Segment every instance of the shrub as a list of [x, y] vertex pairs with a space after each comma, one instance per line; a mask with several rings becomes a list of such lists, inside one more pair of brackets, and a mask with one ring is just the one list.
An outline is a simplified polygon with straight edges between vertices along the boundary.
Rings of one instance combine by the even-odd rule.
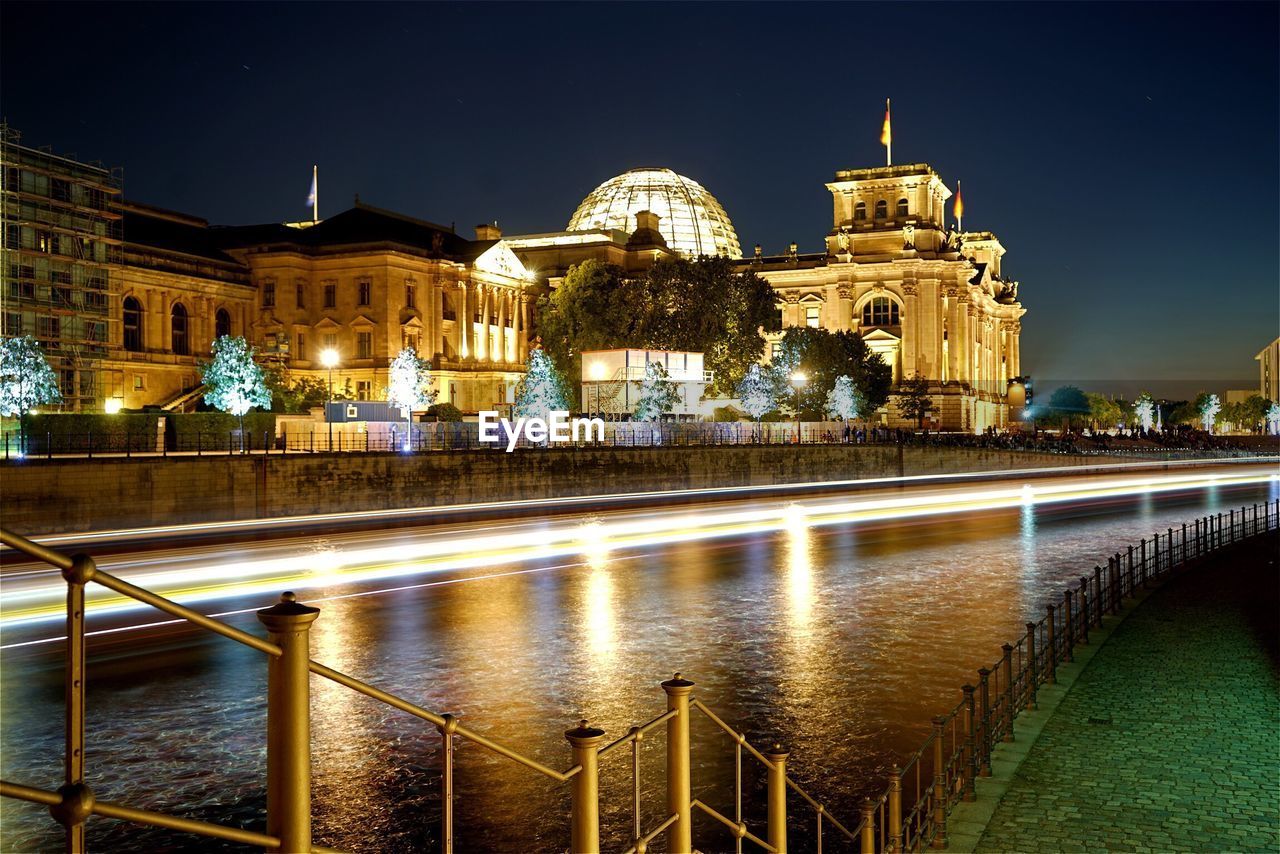
[[[183, 450], [196, 447], [197, 436], [202, 447], [215, 450], [226, 447], [229, 436], [240, 429], [239, 418], [228, 413], [218, 412], [199, 412], [180, 414], [168, 414], [166, 436], [172, 449]], [[251, 411], [244, 416], [244, 429], [253, 439], [255, 448], [261, 442], [264, 432], [270, 441], [274, 441], [276, 414], [271, 412]]]
[[746, 417], [746, 413], [731, 405], [728, 405], [720, 407], [716, 407], [713, 411], [712, 421], [717, 422], [729, 423], [743, 421]]
[[430, 406], [426, 411], [427, 418], [434, 418], [441, 422], [461, 422], [463, 419], [461, 411], [453, 405], [448, 403], [441, 403]]

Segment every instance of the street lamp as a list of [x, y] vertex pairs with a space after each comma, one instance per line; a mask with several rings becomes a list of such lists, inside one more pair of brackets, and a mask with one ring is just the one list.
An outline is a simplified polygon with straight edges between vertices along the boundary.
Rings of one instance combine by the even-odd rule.
[[328, 451], [333, 452], [333, 426], [332, 414], [333, 392], [333, 370], [339, 361], [339, 354], [335, 348], [327, 348], [320, 353], [320, 363], [328, 369], [328, 402], [326, 408], [326, 421], [328, 421], [328, 430], [329, 436]]
[[801, 433], [800, 410], [799, 392], [805, 385], [807, 381], [807, 377], [801, 370], [791, 373], [790, 382], [796, 394], [796, 430], [797, 444], [801, 443]]

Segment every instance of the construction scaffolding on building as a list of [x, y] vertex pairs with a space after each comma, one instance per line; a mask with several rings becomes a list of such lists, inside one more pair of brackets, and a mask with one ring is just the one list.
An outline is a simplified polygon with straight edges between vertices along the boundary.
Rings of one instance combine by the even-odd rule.
[[48, 148], [35, 149], [22, 145], [19, 133], [0, 122], [0, 333], [6, 338], [30, 335], [39, 342], [58, 377], [65, 411], [100, 411], [104, 400], [117, 392], [107, 386], [102, 364], [115, 338], [109, 325], [119, 314], [115, 281], [123, 256], [122, 171], [53, 154]]

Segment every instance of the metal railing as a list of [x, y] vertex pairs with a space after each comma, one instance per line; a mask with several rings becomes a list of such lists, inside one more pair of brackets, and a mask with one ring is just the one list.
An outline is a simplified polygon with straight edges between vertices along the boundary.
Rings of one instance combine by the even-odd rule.
[[[532, 451], [571, 451], [602, 447], [650, 448], [773, 445], [836, 445], [921, 446], [1158, 460], [1189, 459], [1227, 459], [1280, 454], [1280, 440], [1248, 446], [1188, 447], [1113, 444], [1104, 448], [1086, 440], [1020, 436], [978, 436], [967, 434], [925, 434], [882, 428], [847, 430], [838, 422], [774, 422], [759, 424], [702, 422], [678, 423], [606, 422], [604, 441], [586, 440], [553, 444], [533, 442], [521, 434], [514, 447]], [[3, 459], [114, 456], [132, 456], [334, 453], [403, 453], [507, 451], [507, 437], [491, 443], [480, 442], [476, 423], [416, 424], [407, 432], [402, 424], [393, 429], [356, 431], [319, 429], [268, 431], [194, 431], [160, 436], [155, 431], [116, 433], [35, 433], [24, 435], [11, 431], [3, 434]]]
[[[56, 792], [0, 780], [0, 795], [48, 806], [54, 819], [64, 826], [67, 852], [85, 852], [85, 820], [96, 815], [253, 845], [280, 852], [330, 851], [311, 842], [310, 675], [315, 674], [433, 725], [442, 736], [441, 849], [446, 854], [453, 851], [453, 741], [459, 737], [571, 788], [571, 852], [586, 854], [600, 851], [599, 761], [629, 744], [631, 749], [632, 801], [631, 853], [642, 854], [657, 836], [666, 833], [670, 851], [692, 851], [693, 814], [697, 808], [732, 827], [740, 843], [745, 837], [770, 852], [787, 851], [787, 789], [796, 792], [817, 816], [820, 852], [823, 821], [853, 840], [853, 833], [786, 775], [786, 752], [776, 745], [765, 755], [692, 696], [693, 683], [678, 674], [660, 684], [667, 696], [667, 711], [606, 745], [603, 731], [583, 720], [564, 734], [571, 747], [572, 766], [561, 772], [462, 724], [450, 714], [438, 714], [311, 659], [309, 629], [320, 613], [286, 591], [277, 604], [256, 613], [268, 632], [265, 640], [185, 607], [99, 569], [91, 556], [64, 554], [0, 528], [0, 543], [60, 569], [67, 585], [64, 780]], [[92, 582], [267, 655], [267, 812], [265, 833], [214, 824], [98, 800], [88, 783], [85, 765], [85, 587]], [[690, 717], [694, 707], [735, 738], [738, 761], [735, 820], [731, 820], [692, 797]], [[666, 723], [667, 817], [646, 831], [641, 824], [640, 743], [648, 733]], [[767, 841], [747, 830], [741, 815], [742, 789], [741, 752], [744, 748], [764, 765], [768, 774], [769, 798]]]
[[1047, 604], [1043, 618], [1026, 624], [1026, 631], [1013, 643], [1004, 643], [1000, 659], [978, 670], [976, 684], [963, 685], [959, 704], [933, 720], [931, 734], [904, 766], [892, 769], [882, 796], [865, 801], [861, 853], [916, 851], [947, 846], [947, 816], [958, 802], [976, 800], [975, 778], [990, 776], [992, 755], [997, 743], [1014, 741], [1017, 715], [1036, 706], [1039, 686], [1056, 683], [1058, 666], [1074, 661], [1075, 647], [1089, 644], [1089, 630], [1103, 627], [1104, 615], [1119, 615], [1125, 601], [1217, 551], [1280, 528], [1280, 499], [1276, 500], [1197, 518], [1193, 523], [1159, 532], [1109, 557], [1105, 567], [1099, 565], [1064, 592], [1061, 600]]
[[[0, 795], [44, 805], [64, 828], [67, 852], [85, 851], [85, 821], [94, 814], [287, 852], [327, 851], [311, 839], [310, 674], [322, 677], [435, 726], [442, 738], [441, 851], [453, 852], [454, 740], [461, 738], [571, 788], [570, 850], [578, 854], [600, 851], [600, 761], [629, 746], [631, 770], [631, 854], [643, 854], [657, 837], [665, 833], [668, 851], [693, 851], [693, 815], [700, 811], [731, 831], [739, 853], [745, 840], [766, 852], [786, 852], [790, 790], [814, 816], [816, 850], [822, 852], [825, 828], [864, 853], [913, 851], [946, 846], [948, 814], [958, 802], [976, 799], [975, 779], [990, 774], [994, 745], [1013, 740], [1017, 715], [1036, 706], [1038, 686], [1055, 683], [1058, 666], [1073, 661], [1075, 646], [1089, 644], [1089, 629], [1102, 626], [1104, 614], [1118, 615], [1124, 601], [1213, 552], [1280, 528], [1280, 500], [1200, 518], [1118, 552], [1064, 594], [1012, 644], [1004, 644], [999, 661], [978, 670], [977, 685], [965, 684], [959, 704], [932, 720], [932, 733], [904, 765], [893, 767], [881, 796], [863, 801], [858, 823], [844, 824], [787, 775], [788, 752], [777, 742], [763, 752], [691, 694], [695, 684], [679, 674], [660, 684], [667, 698], [667, 710], [606, 745], [604, 731], [583, 720], [565, 733], [573, 764], [561, 772], [460, 723], [453, 715], [436, 713], [310, 659], [310, 629], [320, 612], [285, 592], [278, 603], [257, 613], [267, 630], [266, 640], [189, 609], [101, 570], [89, 555], [66, 555], [0, 528], [0, 543], [60, 569], [67, 585], [64, 780], [56, 792], [0, 780]], [[85, 779], [85, 587], [92, 582], [268, 655], [266, 832], [214, 824], [98, 800]], [[732, 817], [691, 794], [691, 716], [696, 709], [734, 742], [735, 781]], [[647, 829], [642, 825], [640, 755], [641, 741], [666, 724], [666, 805], [662, 820]], [[743, 818], [743, 751], [764, 768], [767, 785], [767, 826], [753, 830]]]

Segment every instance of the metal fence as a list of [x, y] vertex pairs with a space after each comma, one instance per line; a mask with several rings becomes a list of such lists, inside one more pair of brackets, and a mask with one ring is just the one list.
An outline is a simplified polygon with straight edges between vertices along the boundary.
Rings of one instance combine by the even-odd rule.
[[[831, 445], [918, 446], [1162, 460], [1190, 458], [1225, 459], [1280, 454], [1280, 441], [1251, 447], [1192, 447], [1113, 444], [1104, 448], [1082, 441], [1009, 435], [929, 434], [879, 428], [868, 431], [847, 431], [839, 422], [807, 422], [802, 424], [686, 423], [608, 422], [602, 440], [580, 439], [563, 443], [533, 442], [521, 434], [513, 448], [533, 452], [587, 450], [600, 447], [651, 448], [772, 445]], [[495, 442], [481, 442], [477, 423], [441, 423], [437, 424], [393, 425], [362, 430], [288, 429], [273, 431], [179, 432], [162, 436], [155, 433], [6, 433], [3, 438], [3, 459], [113, 456], [117, 457], [187, 455], [362, 453], [404, 454], [507, 451], [509, 438], [500, 432]]]
[[[1013, 643], [1004, 645], [1000, 660], [977, 671], [977, 685], [964, 685], [960, 703], [933, 721], [933, 732], [901, 768], [894, 768], [880, 797], [863, 801], [857, 821], [842, 821], [788, 776], [788, 753], [779, 742], [762, 751], [692, 694], [696, 685], [679, 674], [660, 684], [666, 696], [666, 710], [607, 744], [604, 731], [583, 720], [566, 732], [571, 764], [563, 771], [547, 766], [445, 714], [435, 713], [310, 658], [309, 628], [321, 613], [285, 592], [278, 603], [257, 613], [268, 632], [265, 640], [194, 611], [98, 569], [92, 557], [59, 553], [7, 530], [0, 530], [0, 542], [59, 569], [67, 582], [64, 781], [56, 791], [0, 780], [0, 795], [45, 805], [65, 830], [67, 852], [85, 851], [85, 821], [94, 814], [287, 852], [326, 851], [311, 839], [310, 676], [315, 674], [433, 725], [442, 738], [441, 849], [453, 851], [454, 743], [459, 737], [570, 788], [570, 852], [591, 854], [600, 850], [599, 762], [628, 748], [631, 767], [630, 854], [641, 854], [661, 834], [671, 852], [692, 852], [695, 810], [730, 830], [739, 853], [746, 842], [767, 853], [787, 851], [788, 818], [797, 807], [814, 821], [816, 851], [824, 850], [824, 832], [866, 854], [946, 847], [948, 813], [961, 800], [975, 800], [975, 778], [989, 775], [995, 744], [1012, 740], [1018, 713], [1035, 706], [1038, 686], [1056, 681], [1057, 667], [1073, 660], [1075, 647], [1089, 642], [1089, 629], [1102, 626], [1104, 614], [1119, 614], [1123, 601], [1214, 551], [1280, 528], [1280, 500], [1210, 516], [1151, 537], [1113, 556], [1070, 589]], [[263, 833], [98, 800], [85, 780], [85, 586], [93, 582], [267, 655], [267, 820]], [[735, 779], [733, 814], [692, 796], [690, 723], [694, 710], [708, 718], [734, 745]], [[660, 820], [643, 827], [641, 807], [640, 743], [665, 728], [665, 809]], [[743, 820], [743, 753], [763, 768], [767, 782], [767, 817], [762, 828]]]

